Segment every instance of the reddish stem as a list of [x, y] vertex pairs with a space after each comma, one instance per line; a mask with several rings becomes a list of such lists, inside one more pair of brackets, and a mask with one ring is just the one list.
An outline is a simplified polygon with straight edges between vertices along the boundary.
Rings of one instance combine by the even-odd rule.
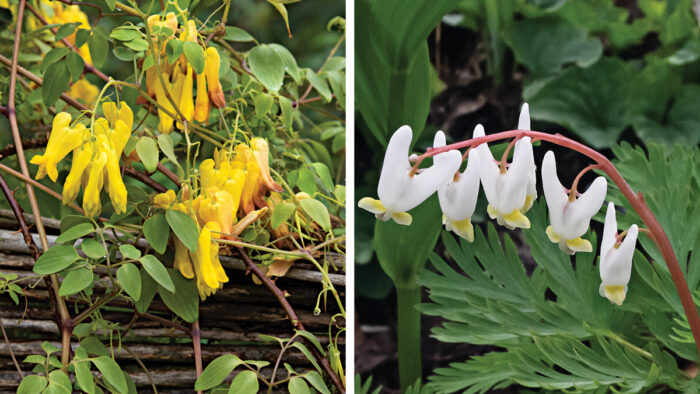
[[601, 167], [597, 164], [593, 164], [586, 167], [581, 171], [577, 175], [574, 180], [571, 188], [569, 192], [569, 201], [571, 202], [575, 201], [575, 199], [577, 195], [577, 190], [578, 184], [583, 175], [587, 172], [594, 169], [598, 169]]
[[541, 132], [524, 130], [510, 130], [464, 141], [429, 150], [418, 158], [418, 163], [427, 157], [455, 149], [479, 145], [483, 143], [510, 138], [521, 138], [527, 136], [559, 145], [576, 151], [594, 160], [602, 171], [615, 183], [637, 213], [649, 230], [666, 263], [677, 291], [692, 332], [698, 353], [700, 356], [700, 317], [690, 291], [668, 237], [659, 222], [644, 201], [642, 194], [635, 193], [617, 170], [611, 161], [602, 154], [587, 146], [558, 134], [550, 134]]
[[[202, 360], [201, 339], [201, 334], [200, 330], [199, 321], [195, 320], [192, 324], [191, 331], [195, 361], [196, 377], [199, 378], [202, 372], [203, 368]], [[203, 392], [200, 390], [196, 392], [200, 394]]]

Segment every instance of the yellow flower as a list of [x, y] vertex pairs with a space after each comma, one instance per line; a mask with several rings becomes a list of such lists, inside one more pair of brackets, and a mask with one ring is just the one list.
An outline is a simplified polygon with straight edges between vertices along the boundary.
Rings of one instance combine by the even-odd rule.
[[103, 172], [107, 159], [107, 153], [103, 152], [100, 152], [97, 159], [90, 164], [89, 178], [85, 190], [83, 198], [83, 208], [87, 217], [96, 217], [101, 211], [100, 192], [103, 186], [104, 175]]
[[240, 205], [243, 211], [247, 214], [255, 210], [254, 198], [257, 194], [260, 180], [260, 168], [253, 152], [250, 147], [244, 144], [239, 144], [234, 148], [235, 154], [236, 152], [235, 160], [243, 165], [245, 169], [245, 182], [242, 193]]
[[176, 237], [174, 237], [175, 251], [174, 268], [179, 270], [183, 277], [190, 279], [194, 278], [194, 273], [192, 263], [190, 257], [189, 251], [185, 245]]
[[208, 85], [208, 90], [209, 96], [215, 107], [220, 108], [225, 107], [225, 100], [219, 78], [220, 58], [217, 50], [210, 46], [206, 51], [205, 72]]
[[68, 204], [74, 201], [78, 194], [80, 189], [82, 176], [92, 159], [93, 151], [89, 144], [85, 144], [74, 150], [71, 168], [64, 184], [62, 195], [62, 200], [64, 204]]
[[116, 213], [126, 212], [127, 200], [127, 191], [123, 182], [121, 175], [119, 163], [119, 158], [113, 148], [106, 147], [104, 151], [107, 155], [106, 167], [108, 186], [108, 193], [114, 209]]
[[158, 194], [155, 196], [153, 201], [155, 206], [164, 209], [168, 209], [171, 205], [177, 198], [175, 192], [172, 190], [167, 190], [167, 192]]
[[[155, 82], [155, 87], [154, 87], [157, 103], [170, 113], [175, 114], [175, 110], [169, 99], [167, 98], [166, 91], [171, 95], [171, 98], [176, 99], [173, 96], [173, 90], [168, 80], [168, 74], [162, 74], [163, 80], [165, 87], [157, 79]], [[159, 108], [158, 110], [159, 122], [158, 131], [168, 135], [172, 130], [174, 119]]]
[[[78, 23], [77, 27], [90, 30], [90, 26], [87, 16], [77, 5], [65, 6], [57, 1], [50, 2], [46, 0], [42, 0], [40, 8], [46, 19], [49, 24], [55, 24]], [[87, 64], [92, 64], [88, 46], [84, 45], [78, 49], [78, 52]], [[73, 46], [75, 42], [76, 32], [65, 38]]]
[[201, 230], [198, 240], [198, 248], [192, 260], [197, 278], [197, 285], [201, 300], [214, 293], [225, 283], [229, 280], [222, 267], [218, 256], [218, 244], [212, 241], [212, 231], [220, 231], [218, 224], [214, 222], [209, 222]]
[[217, 223], [221, 231], [226, 234], [230, 234], [234, 219], [233, 207], [234, 203], [231, 194], [227, 191], [216, 188], [212, 188], [207, 191], [207, 196], [203, 198], [199, 205], [197, 212], [200, 219], [203, 223], [213, 222]]
[[194, 116], [195, 120], [201, 123], [206, 123], [208, 120], [210, 111], [209, 104], [209, 98], [207, 94], [206, 85], [206, 73], [202, 72], [196, 76], [197, 80], [197, 94], [195, 104], [195, 112]]
[[267, 141], [262, 138], [256, 137], [251, 140], [251, 144], [258, 166], [260, 169], [260, 174], [261, 180], [267, 188], [272, 191], [279, 192], [283, 190], [281, 186], [272, 180], [269, 167], [269, 147]]
[[92, 105], [97, 97], [99, 93], [99, 89], [94, 85], [86, 79], [81, 79], [72, 84], [68, 95], [73, 98], [79, 100], [88, 105]]
[[180, 109], [185, 118], [189, 121], [193, 120], [194, 113], [195, 111], [193, 97], [193, 71], [192, 67], [188, 65], [187, 68], [187, 72], [184, 76], [183, 86], [181, 87], [180, 98]]
[[241, 199], [243, 191], [246, 181], [246, 177], [245, 172], [241, 169], [237, 168], [233, 168], [229, 170], [228, 178], [222, 188], [228, 192], [232, 197], [233, 204], [232, 207], [233, 222], [236, 223], [236, 217]]
[[70, 129], [71, 115], [65, 112], [61, 112], [55, 116], [53, 123], [51, 132], [44, 155], [35, 155], [29, 162], [39, 166], [36, 175], [36, 179], [41, 179], [48, 173], [50, 179], [55, 182], [57, 179], [58, 174], [56, 166], [65, 156], [82, 143], [83, 137], [86, 129], [84, 125], [79, 124]]

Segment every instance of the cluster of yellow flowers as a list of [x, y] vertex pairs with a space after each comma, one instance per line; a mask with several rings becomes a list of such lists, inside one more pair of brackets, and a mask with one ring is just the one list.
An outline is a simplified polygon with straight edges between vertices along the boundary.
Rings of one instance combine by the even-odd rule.
[[[219, 109], [225, 106], [225, 100], [219, 78], [220, 58], [218, 52], [213, 46], [206, 49], [205, 67], [203, 72], [196, 74], [183, 53], [174, 63], [170, 64], [165, 54], [167, 42], [175, 37], [178, 25], [177, 16], [171, 12], [163, 18], [159, 15], [153, 15], [148, 18], [148, 25], [152, 31], [154, 27], [169, 28], [172, 32], [169, 37], [155, 47], [160, 56], [158, 68], [153, 66], [146, 70], [146, 85], [148, 94], [156, 99], [159, 105], [172, 114], [177, 114], [175, 108], [167, 97], [166, 92], [168, 93], [183, 115], [188, 121], [207, 122], [210, 112], [210, 102]], [[183, 28], [178, 39], [184, 42], [192, 42], [197, 43], [197, 30], [193, 20], [189, 20]], [[158, 113], [160, 122], [158, 128], [161, 133], [171, 133], [175, 119], [159, 109]], [[192, 97], [195, 77], [197, 82], [197, 89], [196, 100]], [[161, 73], [163, 84], [157, 74], [158, 69]]]
[[[78, 28], [90, 29], [89, 21], [85, 13], [81, 11], [78, 5], [64, 5], [57, 1], [42, 0], [40, 4], [40, 9], [46, 20], [50, 24], [57, 24], [78, 23]], [[77, 51], [87, 64], [92, 64], [88, 46], [83, 44]], [[76, 33], [74, 32], [65, 39], [73, 46], [75, 46]]]
[[116, 213], [126, 212], [127, 192], [121, 176], [119, 161], [125, 146], [130, 137], [133, 123], [133, 114], [126, 102], [120, 102], [118, 107], [114, 102], [105, 102], [102, 106], [104, 116], [96, 119], [92, 130], [80, 123], [71, 126], [72, 116], [64, 111], [55, 116], [46, 149], [43, 155], [35, 155], [30, 162], [39, 166], [35, 179], [42, 179], [47, 173], [52, 181], [57, 181], [57, 164], [73, 150], [72, 166], [63, 188], [63, 203], [68, 204], [75, 200], [82, 185], [84, 191], [83, 204], [85, 215], [93, 217], [99, 215], [101, 210], [100, 193], [104, 185], [107, 184], [109, 197]]
[[[228, 280], [219, 260], [219, 245], [214, 239], [225, 237], [234, 237], [242, 232], [245, 227], [264, 213], [267, 209], [263, 196], [270, 190], [281, 191], [281, 187], [271, 179], [268, 160], [269, 148], [265, 139], [255, 137], [249, 145], [239, 144], [229, 151], [223, 150], [215, 152], [213, 159], [206, 159], [199, 165], [199, 191], [196, 197], [192, 197], [188, 187], [183, 187], [179, 200], [173, 190], [156, 195], [154, 199], [154, 205], [166, 209], [175, 209], [190, 215], [197, 223], [200, 229], [197, 252], [192, 254], [178, 238], [174, 236], [175, 250], [174, 268], [178, 269], [184, 277], [190, 279], [195, 278], [201, 300], [214, 293]], [[239, 207], [245, 218], [238, 223]], [[255, 211], [256, 206], [263, 209]]]

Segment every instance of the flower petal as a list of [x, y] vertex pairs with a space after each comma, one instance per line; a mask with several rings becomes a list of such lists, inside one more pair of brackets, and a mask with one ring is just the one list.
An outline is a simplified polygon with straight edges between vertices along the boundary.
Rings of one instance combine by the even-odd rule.
[[531, 126], [529, 110], [529, 105], [526, 103], [524, 103], [521, 109], [520, 116], [519, 114], [518, 130], [531, 130]]
[[377, 200], [370, 197], [363, 197], [358, 203], [358, 207], [366, 210], [374, 214], [381, 214], [387, 211], [380, 200]]

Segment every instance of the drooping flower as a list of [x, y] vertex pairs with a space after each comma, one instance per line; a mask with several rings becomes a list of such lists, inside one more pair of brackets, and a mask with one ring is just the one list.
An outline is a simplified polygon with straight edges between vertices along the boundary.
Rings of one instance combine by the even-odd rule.
[[432, 166], [414, 174], [409, 159], [409, 150], [412, 138], [412, 129], [408, 126], [402, 126], [393, 135], [388, 144], [380, 177], [378, 188], [379, 200], [368, 197], [363, 198], [359, 201], [358, 206], [371, 212], [379, 219], [385, 221], [392, 219], [399, 224], [410, 225], [412, 218], [406, 211], [411, 210], [436, 192], [439, 186], [445, 184], [458, 169], [461, 163], [461, 154], [457, 151], [445, 152], [441, 159], [434, 161]]
[[[533, 161], [529, 175], [526, 196], [526, 200], [521, 212], [526, 213], [532, 206], [537, 197], [536, 180], [536, 167]], [[529, 112], [529, 105], [524, 102], [519, 117], [518, 130], [531, 130], [531, 124]], [[521, 139], [515, 142], [517, 148], [517, 144], [531, 144], [530, 140]]]
[[70, 127], [71, 116], [63, 112], [56, 115], [46, 150], [43, 155], [35, 155], [30, 162], [39, 166], [36, 176], [39, 180], [47, 173], [52, 180], [56, 181], [58, 174], [56, 166], [72, 149], [73, 159], [70, 171], [64, 184], [62, 200], [65, 205], [75, 200], [82, 184], [84, 189], [83, 206], [86, 216], [97, 216], [101, 210], [100, 194], [106, 182], [107, 190], [115, 212], [122, 213], [126, 211], [127, 199], [127, 191], [122, 178], [119, 163], [124, 148], [130, 136], [133, 119], [133, 113], [126, 103], [120, 101], [119, 106], [111, 102], [106, 102], [102, 105], [104, 116], [96, 119], [92, 131], [81, 124]]
[[[516, 142], [514, 147], [513, 160], [508, 168], [499, 167], [487, 145], [483, 143], [471, 151], [478, 151], [480, 178], [489, 204], [487, 210], [490, 217], [497, 220], [498, 224], [502, 225], [510, 229], [515, 228], [530, 228], [529, 219], [523, 214], [533, 203], [527, 201], [528, 193], [528, 186], [531, 182], [530, 177], [534, 167], [534, 159], [531, 141], [529, 137], [524, 137]], [[483, 126], [477, 125], [473, 134], [473, 138], [483, 137], [485, 134]]]
[[70, 128], [71, 115], [65, 112], [61, 112], [55, 116], [52, 125], [52, 130], [47, 145], [46, 150], [43, 155], [35, 155], [29, 162], [39, 166], [36, 175], [36, 179], [42, 179], [47, 173], [51, 180], [55, 182], [58, 176], [57, 165], [65, 156], [82, 143], [86, 129], [82, 123]]
[[589, 241], [581, 238], [587, 230], [591, 219], [600, 209], [605, 198], [607, 187], [607, 180], [602, 176], [595, 179], [589, 188], [577, 198], [573, 193], [568, 195], [558, 178], [555, 157], [553, 151], [548, 151], [545, 155], [542, 166], [542, 181], [545, 197], [549, 210], [551, 225], [547, 227], [546, 231], [549, 238], [553, 243], [558, 243], [561, 250], [569, 254], [577, 252], [592, 252], [592, 246]]
[[[472, 150], [466, 168], [463, 173], [455, 172], [452, 178], [438, 188], [438, 195], [440, 204], [443, 214], [443, 223], [448, 231], [453, 231], [461, 237], [471, 242], [474, 236], [471, 218], [476, 207], [479, 189], [478, 151]], [[445, 136], [442, 131], [438, 131], [435, 136], [433, 146], [435, 148], [445, 146], [446, 142]], [[443, 154], [439, 154], [434, 157], [434, 162], [439, 163], [443, 158]]]
[[599, 289], [600, 295], [607, 298], [612, 302], [620, 306], [626, 297], [629, 281], [631, 276], [632, 262], [638, 234], [638, 227], [634, 223], [627, 231], [625, 238], [622, 242], [617, 242], [617, 224], [614, 204], [610, 201], [606, 215], [600, 251], [600, 276], [602, 282]]
[[282, 192], [282, 187], [273, 180], [270, 173], [269, 162], [269, 146], [266, 140], [259, 137], [251, 139], [250, 144], [261, 172], [260, 180], [263, 184], [265, 189], [262, 194], [263, 194], [268, 190], [275, 192]]
[[220, 108], [225, 107], [225, 100], [219, 78], [220, 58], [217, 50], [210, 46], [206, 51], [205, 71], [209, 96], [215, 107]]

